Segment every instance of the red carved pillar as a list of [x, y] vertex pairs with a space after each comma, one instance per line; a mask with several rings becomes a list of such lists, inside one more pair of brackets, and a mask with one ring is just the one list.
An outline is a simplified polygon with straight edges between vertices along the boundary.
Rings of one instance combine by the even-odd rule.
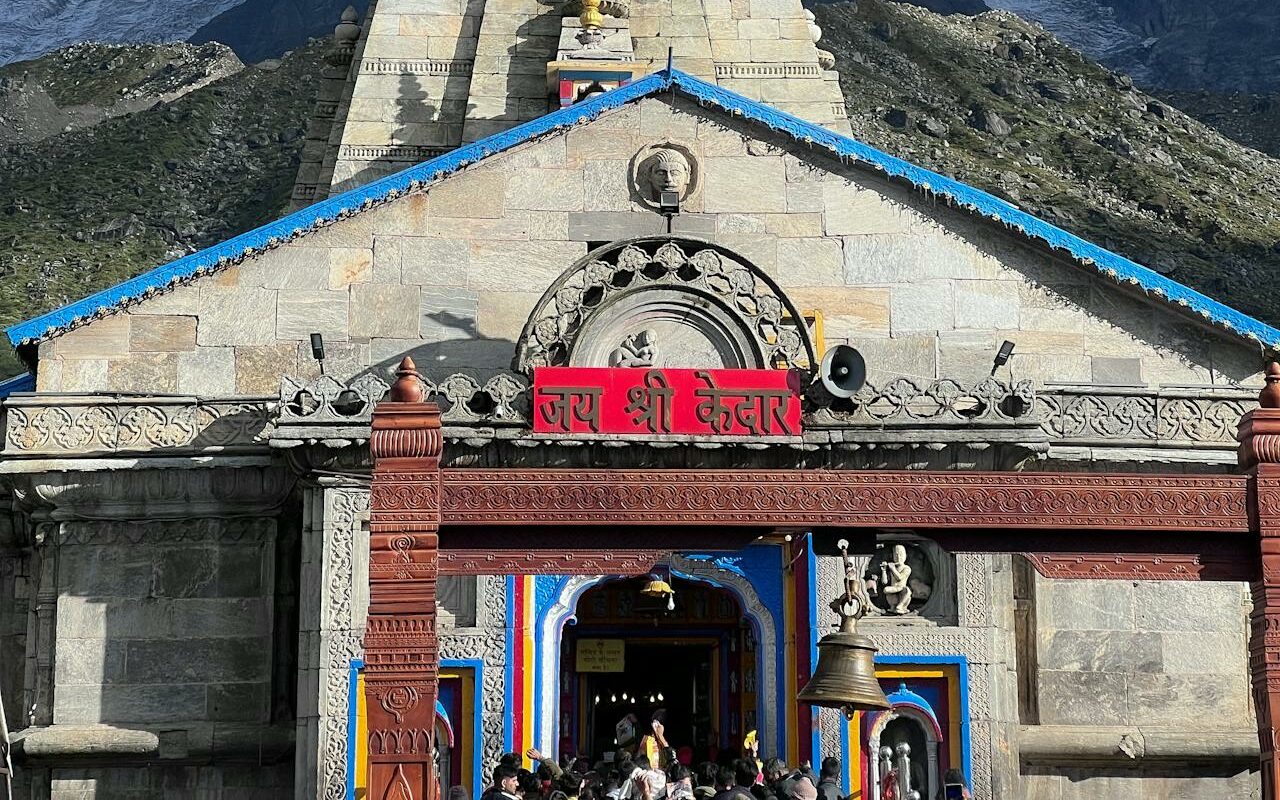
[[1245, 415], [1239, 426], [1239, 464], [1253, 475], [1251, 512], [1260, 538], [1260, 569], [1251, 585], [1253, 604], [1249, 653], [1251, 680], [1257, 718], [1261, 757], [1262, 799], [1280, 800], [1280, 366], [1273, 362], [1268, 366], [1265, 386], [1260, 395], [1260, 408]]
[[365, 684], [368, 732], [368, 800], [434, 800], [437, 793], [432, 768], [435, 709], [438, 685], [438, 655], [435, 623], [440, 515], [440, 458], [442, 447], [439, 408], [424, 401], [423, 384], [411, 359], [403, 359], [388, 399], [374, 408], [370, 446], [374, 462], [371, 495], [369, 582], [370, 600], [365, 640]]

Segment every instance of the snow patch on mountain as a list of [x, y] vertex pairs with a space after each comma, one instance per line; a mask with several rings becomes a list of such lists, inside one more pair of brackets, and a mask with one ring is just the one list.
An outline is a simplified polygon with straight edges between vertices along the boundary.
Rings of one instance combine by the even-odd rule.
[[1034, 21], [1071, 46], [1096, 58], [1109, 67], [1128, 73], [1141, 83], [1148, 77], [1143, 52], [1154, 40], [1144, 41], [1144, 37], [1120, 22], [1112, 5], [1096, 0], [985, 0], [990, 7], [1011, 12], [1026, 20]]
[[31, 59], [65, 46], [86, 41], [113, 43], [162, 42], [184, 40], [211, 19], [244, 0], [8, 0], [5, 6], [5, 24], [0, 27], [0, 65]]

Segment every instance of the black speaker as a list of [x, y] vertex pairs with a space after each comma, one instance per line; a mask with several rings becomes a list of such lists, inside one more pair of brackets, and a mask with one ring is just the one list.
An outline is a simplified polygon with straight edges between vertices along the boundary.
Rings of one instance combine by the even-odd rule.
[[863, 357], [855, 348], [845, 345], [836, 345], [825, 352], [821, 365], [819, 375], [824, 388], [834, 396], [840, 398], [851, 398], [864, 384], [866, 379], [866, 365]]

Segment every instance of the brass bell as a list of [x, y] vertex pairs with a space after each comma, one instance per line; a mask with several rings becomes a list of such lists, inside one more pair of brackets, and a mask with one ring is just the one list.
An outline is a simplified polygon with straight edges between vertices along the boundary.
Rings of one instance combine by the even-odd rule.
[[671, 585], [659, 575], [651, 572], [646, 578], [646, 583], [640, 591], [641, 596], [653, 599], [660, 602], [664, 600], [667, 612], [674, 611], [674, 596], [675, 592]]
[[870, 606], [857, 575], [856, 566], [849, 556], [847, 539], [839, 542], [845, 569], [845, 593], [829, 605], [841, 616], [839, 630], [823, 637], [818, 644], [818, 662], [810, 680], [797, 696], [799, 702], [822, 707], [838, 708], [851, 718], [854, 712], [868, 710], [885, 710], [892, 708], [876, 678], [874, 660], [876, 649], [869, 638], [857, 632], [857, 622]]
[[870, 639], [856, 631], [856, 618], [846, 615], [842, 620], [840, 630], [825, 636], [818, 643], [818, 663], [812, 677], [797, 697], [799, 702], [817, 706], [843, 709], [846, 714], [866, 710], [885, 710], [891, 707], [875, 675], [874, 655], [877, 651]]

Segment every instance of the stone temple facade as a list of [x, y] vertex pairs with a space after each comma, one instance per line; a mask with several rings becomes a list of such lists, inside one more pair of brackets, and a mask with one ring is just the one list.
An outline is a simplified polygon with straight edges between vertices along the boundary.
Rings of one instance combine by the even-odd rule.
[[[32, 375], [6, 385], [0, 458], [0, 689], [19, 798], [361, 798], [366, 749], [359, 686], [367, 592], [370, 413], [405, 354], [415, 359], [443, 410], [448, 465], [616, 466], [1227, 473], [1234, 468], [1234, 423], [1255, 404], [1264, 354], [1280, 344], [1280, 332], [974, 190], [851, 141], [827, 62], [797, 0], [665, 0], [614, 6], [579, 39], [587, 13], [527, 0], [381, 0], [362, 23], [346, 22], [325, 137], [315, 138], [292, 216], [9, 330]], [[852, 797], [879, 798], [879, 747], [910, 742], [914, 786], [935, 797], [943, 767], [962, 768], [977, 799], [1258, 797], [1257, 750], [1247, 666], [1247, 584], [1048, 578], [1021, 556], [949, 552], [908, 530], [886, 530], [856, 569], [880, 594], [862, 627], [880, 647], [879, 672], [895, 711], [853, 721], [795, 704], [841, 576], [842, 562], [780, 532], [737, 552], [674, 552], [663, 558], [682, 604], [666, 622], [637, 617], [635, 586], [606, 576], [448, 576], [442, 584], [439, 762], [448, 782], [478, 792], [499, 753], [534, 746], [550, 753], [586, 750], [619, 714], [595, 709], [622, 685], [580, 668], [586, 641], [620, 637], [696, 687], [684, 744], [730, 750], [756, 729], [763, 753], [798, 762], [840, 755]], [[781, 441], [537, 436], [531, 432], [530, 379], [536, 366], [807, 367], [839, 343], [864, 355], [868, 382], [852, 400], [806, 399], [803, 434]], [[889, 567], [906, 561], [912, 597], [890, 593]], [[313, 355], [311, 334], [324, 338], [323, 370]], [[1002, 341], [1015, 343], [1007, 364], [994, 363]], [[1094, 570], [1125, 570], [1122, 556]]]

